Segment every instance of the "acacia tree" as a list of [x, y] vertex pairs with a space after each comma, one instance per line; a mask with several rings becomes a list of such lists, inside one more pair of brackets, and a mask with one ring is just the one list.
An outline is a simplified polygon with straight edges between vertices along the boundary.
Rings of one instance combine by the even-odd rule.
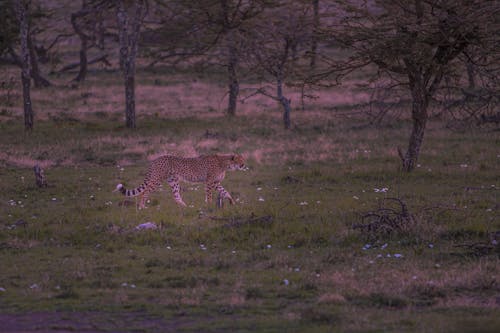
[[249, 52], [251, 57], [250, 66], [263, 74], [264, 81], [274, 83], [276, 92], [272, 94], [267, 87], [260, 87], [255, 94], [261, 94], [276, 100], [283, 109], [283, 124], [285, 129], [291, 129], [291, 99], [286, 97], [284, 90], [286, 85], [291, 85], [303, 79], [304, 73], [308, 72], [305, 68], [303, 61], [306, 57], [306, 53], [310, 50], [311, 32], [314, 25], [308, 12], [309, 6], [303, 3], [283, 2], [261, 17], [260, 21], [249, 34], [252, 44]]
[[249, 0], [245, 1], [233, 0], [203, 0], [199, 1], [167, 0], [157, 2], [155, 7], [158, 11], [152, 11], [156, 27], [145, 32], [149, 54], [154, 60], [151, 65], [162, 63], [175, 64], [187, 60], [201, 60], [196, 63], [197, 68], [216, 67], [222, 67], [226, 71], [228, 103], [225, 111], [227, 115], [232, 116], [236, 115], [238, 97], [240, 90], [239, 83], [244, 60], [248, 45], [245, 31], [253, 29], [253, 24], [267, 7], [273, 7], [268, 0]]
[[146, 11], [146, 5], [145, 0], [136, 0], [132, 1], [120, 0], [116, 0], [116, 16], [119, 30], [120, 58], [120, 66], [123, 72], [125, 89], [125, 104], [126, 126], [129, 128], [136, 128], [135, 102], [135, 64], [138, 48], [138, 42], [140, 30]]
[[264, 11], [266, 3], [260, 0], [255, 0], [246, 2], [230, 0], [220, 0], [220, 14], [219, 18], [212, 21], [221, 28], [220, 29], [222, 36], [223, 64], [227, 68], [228, 88], [228, 101], [227, 114], [233, 117], [236, 113], [239, 90], [239, 81], [238, 68], [241, 61], [241, 57], [246, 49], [246, 39], [242, 31], [251, 25], [251, 21]]
[[[474, 0], [391, 0], [387, 1], [366, 2], [362, 5], [357, 1], [341, 1], [339, 10], [344, 18], [330, 27], [331, 39], [349, 49], [352, 55], [348, 60], [334, 65], [331, 70], [336, 73], [347, 72], [371, 64], [377, 66], [377, 75], [386, 77], [396, 85], [405, 86], [411, 97], [411, 115], [413, 125], [406, 152], [398, 149], [404, 171], [412, 171], [416, 165], [424, 138], [424, 134], [429, 114], [429, 105], [439, 88], [445, 75], [454, 69], [459, 55], [464, 54], [472, 47], [492, 42], [491, 34], [498, 36], [498, 31], [493, 28], [498, 17], [498, 1], [487, 2]], [[496, 37], [496, 48], [499, 45]]]
[[[80, 48], [79, 55], [80, 59], [79, 64], [79, 72], [74, 81], [80, 82], [85, 80], [89, 63], [87, 55], [89, 49], [98, 44], [100, 48], [104, 48], [104, 33], [102, 12], [107, 10], [110, 3], [102, 1], [88, 0], [82, 0], [82, 8], [76, 12], [71, 14], [71, 23], [74, 30], [80, 40]], [[90, 61], [91, 62], [101, 61], [107, 64], [106, 55], [102, 56]]]
[[35, 87], [46, 87], [52, 85], [41, 73], [38, 61], [39, 55], [38, 51], [42, 51], [43, 47], [37, 47], [35, 40], [35, 31], [43, 31], [44, 29], [39, 26], [39, 20], [46, 16], [40, 6], [33, 8], [34, 7], [31, 1], [21, 1], [19, 4], [14, 1], [5, 1], [0, 3], [0, 19], [2, 23], [0, 29], [0, 61], [6, 63], [17, 65], [22, 71], [24, 58], [22, 54], [22, 50], [16, 51], [16, 44], [20, 43], [20, 26], [18, 5], [22, 6], [26, 10], [30, 10], [26, 12], [27, 28], [26, 34], [27, 42], [27, 49], [29, 53], [30, 69], [29, 73], [34, 82]]

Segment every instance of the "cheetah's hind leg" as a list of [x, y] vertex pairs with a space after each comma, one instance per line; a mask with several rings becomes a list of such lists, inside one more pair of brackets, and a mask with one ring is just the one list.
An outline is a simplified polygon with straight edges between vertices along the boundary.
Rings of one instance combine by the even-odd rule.
[[[145, 203], [146, 205], [147, 197], [143, 194], [142, 194], [137, 197], [136, 198], [136, 209], [141, 210], [146, 208]], [[140, 196], [139, 204], [137, 206], [137, 201], [139, 198]]]

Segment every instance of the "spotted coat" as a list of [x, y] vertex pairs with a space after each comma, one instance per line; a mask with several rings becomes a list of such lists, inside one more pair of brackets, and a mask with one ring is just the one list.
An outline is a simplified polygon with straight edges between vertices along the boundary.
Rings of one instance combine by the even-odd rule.
[[116, 190], [128, 197], [141, 196], [139, 208], [144, 208], [147, 201], [150, 195], [162, 182], [166, 181], [171, 188], [175, 201], [182, 206], [186, 206], [181, 196], [179, 182], [205, 183], [205, 201], [209, 204], [212, 200], [212, 194], [213, 190], [217, 190], [222, 199], [228, 199], [231, 204], [235, 203], [230, 194], [223, 187], [220, 183], [225, 178], [225, 172], [229, 170], [241, 170], [245, 169], [245, 163], [244, 158], [240, 155], [204, 155], [193, 158], [186, 158], [166, 155], [153, 160], [149, 167], [143, 183], [139, 186], [133, 189], [127, 189], [121, 184], [117, 185]]

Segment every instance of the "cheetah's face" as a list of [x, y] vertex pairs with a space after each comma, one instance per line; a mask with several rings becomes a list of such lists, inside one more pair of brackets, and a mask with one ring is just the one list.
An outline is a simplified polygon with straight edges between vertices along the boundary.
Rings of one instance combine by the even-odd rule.
[[231, 170], [244, 170], [246, 169], [244, 157], [240, 155], [233, 155], [231, 158], [230, 163], [228, 169]]

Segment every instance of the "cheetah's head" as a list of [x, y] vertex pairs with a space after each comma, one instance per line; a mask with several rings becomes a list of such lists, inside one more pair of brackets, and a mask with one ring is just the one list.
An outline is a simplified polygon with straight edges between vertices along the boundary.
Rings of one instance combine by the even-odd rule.
[[230, 163], [229, 164], [228, 169], [231, 170], [246, 170], [245, 160], [243, 157], [243, 156], [236, 154], [238, 155], [231, 155]]

